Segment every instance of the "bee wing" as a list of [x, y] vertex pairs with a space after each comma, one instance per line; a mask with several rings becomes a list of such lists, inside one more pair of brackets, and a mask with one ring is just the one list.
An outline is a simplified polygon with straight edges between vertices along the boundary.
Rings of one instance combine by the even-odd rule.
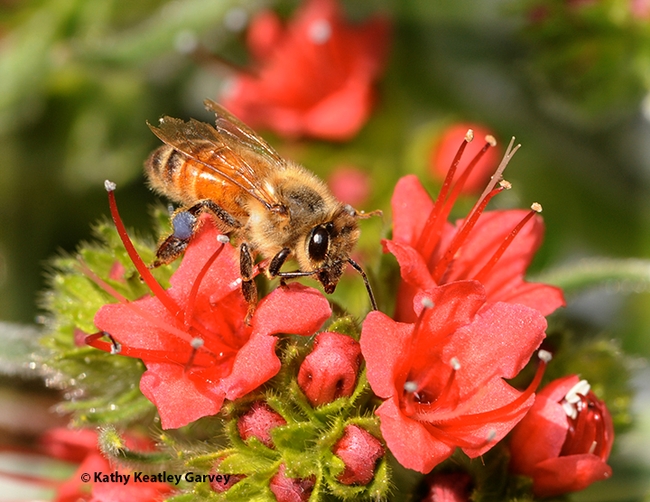
[[206, 99], [204, 103], [207, 109], [214, 112], [216, 116], [215, 125], [218, 132], [231, 138], [240, 144], [245, 146], [259, 155], [267, 159], [270, 165], [283, 168], [285, 164], [285, 160], [261, 137], [254, 131], [222, 106], [212, 100]]
[[[274, 193], [268, 190], [264, 181], [273, 169], [284, 169], [286, 162], [268, 146], [268, 150], [258, 148], [253, 139], [243, 142], [238, 136], [215, 128], [208, 124], [192, 119], [188, 122], [170, 117], [163, 117], [158, 127], [148, 124], [153, 133], [164, 142], [216, 173], [228, 183], [246, 192], [270, 209], [282, 205]], [[249, 137], [256, 137], [251, 130]], [[266, 143], [258, 137], [261, 145]], [[275, 156], [269, 156], [269, 152], [273, 152]]]

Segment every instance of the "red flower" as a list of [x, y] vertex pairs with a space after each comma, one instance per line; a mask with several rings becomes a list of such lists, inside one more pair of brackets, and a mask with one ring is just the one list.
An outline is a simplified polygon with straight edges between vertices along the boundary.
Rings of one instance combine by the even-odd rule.
[[[446, 128], [436, 142], [431, 152], [430, 163], [430, 168], [435, 177], [444, 180], [458, 150], [458, 145], [463, 141], [469, 129], [473, 131], [474, 138], [494, 141], [492, 134], [489, 130], [480, 125], [467, 123], [458, 123]], [[461, 193], [472, 194], [479, 193], [484, 188], [490, 177], [496, 169], [499, 162], [499, 154], [495, 148], [489, 148], [477, 163], [462, 188]], [[480, 141], [473, 141], [466, 147], [466, 154], [473, 157], [479, 153], [483, 145]], [[457, 181], [461, 174], [457, 171], [452, 181]]]
[[478, 281], [461, 281], [431, 289], [415, 324], [398, 323], [378, 311], [370, 312], [364, 321], [360, 343], [367, 365], [368, 380], [374, 392], [386, 401], [375, 411], [381, 417], [381, 431], [388, 447], [403, 466], [425, 473], [450, 456], [457, 446], [472, 458], [481, 455], [509, 432], [533, 403], [533, 392], [541, 377], [540, 371], [529, 388], [523, 393], [508, 385], [503, 379], [516, 376], [545, 336], [546, 321], [538, 311], [524, 306], [505, 303], [487, 303], [484, 287]]
[[[135, 301], [106, 305], [95, 315], [95, 324], [102, 332], [110, 334], [119, 345], [114, 345], [89, 336], [88, 343], [100, 349], [142, 359], [147, 369], [141, 378], [140, 389], [157, 407], [163, 428], [178, 428], [204, 416], [217, 414], [226, 398], [232, 400], [245, 395], [264, 383], [279, 371], [280, 361], [275, 353], [276, 333], [313, 334], [331, 314], [328, 302], [318, 291], [295, 283], [275, 290], [260, 302], [249, 326], [245, 322], [247, 304], [241, 292], [239, 269], [234, 248], [217, 240], [218, 231], [205, 214], [200, 230], [190, 243], [180, 266], [171, 278], [171, 287], [165, 292], [142, 266], [138, 269], [155, 294]], [[134, 262], [141, 259], [132, 255]]]
[[596, 397], [585, 380], [573, 375], [553, 381], [539, 392], [532, 407], [526, 416], [514, 430], [511, 443], [511, 465], [514, 472], [532, 477], [534, 493], [540, 497], [552, 496], [583, 489], [594, 482], [611, 477], [612, 470], [606, 463], [612, 447], [614, 434], [611, 416], [604, 403]]
[[[116, 469], [100, 452], [97, 445], [98, 437], [96, 431], [86, 430], [72, 430], [60, 428], [48, 431], [43, 438], [43, 444], [45, 451], [55, 457], [80, 463], [74, 474], [65, 482], [58, 487], [54, 502], [78, 502], [82, 501], [97, 502], [127, 502], [134, 501], [151, 502], [163, 500], [164, 496], [170, 494], [173, 490], [169, 485], [160, 482], [146, 483], [134, 483], [130, 469]], [[150, 442], [134, 438], [128, 438], [127, 442], [130, 446], [143, 450], [149, 450], [153, 449]], [[117, 479], [94, 483], [94, 477], [95, 473], [105, 474], [118, 473], [123, 476], [121, 481]], [[89, 481], [83, 482], [82, 474], [90, 474]], [[131, 482], [124, 482], [128, 474]]]
[[371, 179], [370, 174], [354, 166], [338, 166], [332, 173], [328, 181], [332, 194], [339, 200], [344, 203], [358, 208], [363, 206], [371, 192]]
[[285, 29], [275, 13], [265, 12], [257, 16], [251, 24], [248, 41], [249, 48], [256, 59], [258, 68], [256, 74], [240, 73], [222, 102], [233, 113], [254, 127], [269, 127], [279, 134], [287, 137], [308, 136], [333, 140], [346, 140], [355, 135], [368, 118], [374, 98], [373, 83], [381, 72], [387, 54], [389, 25], [386, 19], [377, 17], [360, 26], [352, 26], [345, 21], [336, 0], [308, 0]]
[[325, 332], [320, 334], [315, 338], [313, 351], [306, 357], [300, 367], [297, 380], [301, 389], [305, 394], [312, 406], [316, 407], [333, 401], [338, 398], [351, 396], [354, 390], [361, 361], [361, 350], [358, 342], [348, 336], [331, 332]]
[[395, 255], [400, 266], [402, 280], [398, 292], [395, 319], [412, 322], [417, 318], [413, 309], [413, 300], [417, 292], [459, 280], [478, 280], [484, 285], [489, 303], [501, 301], [529, 306], [547, 315], [565, 304], [561, 290], [552, 286], [524, 281], [523, 276], [542, 240], [544, 228], [542, 220], [536, 213], [542, 207], [534, 204], [532, 211], [514, 210], [482, 212], [489, 200], [508, 185], [491, 190], [477, 202], [469, 217], [451, 224], [446, 219], [463, 184], [456, 184], [449, 195], [451, 180], [455, 174], [451, 169], [437, 201], [433, 202], [415, 176], [410, 175], [398, 180], [392, 199], [393, 221], [393, 240], [382, 241], [385, 249]]

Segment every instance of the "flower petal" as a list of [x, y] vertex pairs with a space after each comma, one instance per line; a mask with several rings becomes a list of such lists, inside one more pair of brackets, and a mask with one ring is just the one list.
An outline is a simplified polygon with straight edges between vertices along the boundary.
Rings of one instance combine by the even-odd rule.
[[402, 466], [423, 473], [427, 473], [452, 454], [455, 448], [436, 439], [431, 434], [422, 424], [405, 416], [401, 411], [394, 399], [387, 400], [377, 409], [376, 413], [381, 419], [381, 431], [388, 447]]
[[538, 464], [533, 474], [534, 484], [534, 493], [539, 497], [547, 497], [584, 489], [594, 482], [610, 478], [613, 469], [595, 455], [589, 454], [581, 454], [552, 458]]
[[415, 175], [407, 175], [400, 179], [396, 184], [392, 198], [391, 203], [393, 218], [393, 240], [396, 242], [409, 245], [415, 247], [420, 236], [424, 230], [424, 226], [434, 205], [429, 195]]
[[306, 336], [314, 334], [331, 315], [331, 309], [327, 300], [318, 290], [304, 286], [298, 283], [292, 283], [287, 286], [278, 288], [264, 298], [259, 304], [252, 320], [252, 324], [254, 333], [267, 334], [286, 333]]

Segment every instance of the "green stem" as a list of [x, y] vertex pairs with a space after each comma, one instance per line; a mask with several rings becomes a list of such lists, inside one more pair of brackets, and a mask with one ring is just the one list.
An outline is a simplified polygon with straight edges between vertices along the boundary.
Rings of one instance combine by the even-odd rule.
[[630, 291], [637, 292], [650, 288], [650, 260], [630, 259], [588, 258], [574, 263], [554, 268], [534, 277], [533, 281], [547, 283], [560, 287], [568, 294], [574, 294], [589, 288], [606, 285], [613, 286], [622, 292]]

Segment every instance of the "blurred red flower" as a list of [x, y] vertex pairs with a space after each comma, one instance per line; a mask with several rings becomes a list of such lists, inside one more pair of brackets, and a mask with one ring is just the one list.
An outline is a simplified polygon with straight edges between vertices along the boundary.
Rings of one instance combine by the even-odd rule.
[[612, 447], [614, 436], [612, 419], [604, 403], [597, 398], [585, 380], [580, 380], [578, 376], [574, 375], [553, 381], [539, 392], [529, 412], [513, 431], [511, 443], [511, 466], [514, 472], [533, 478], [533, 492], [540, 497], [554, 496], [583, 489], [594, 482], [610, 477], [613, 471], [606, 463]]
[[156, 405], [164, 429], [181, 427], [202, 417], [218, 413], [225, 399], [233, 400], [245, 395], [271, 378], [279, 371], [280, 361], [275, 352], [276, 338], [270, 335], [281, 333], [312, 335], [331, 314], [328, 302], [318, 291], [295, 283], [275, 290], [260, 302], [249, 326], [245, 321], [248, 306], [242, 295], [239, 267], [234, 247], [218, 243], [218, 231], [205, 214], [201, 228], [191, 242], [179, 267], [170, 279], [171, 287], [136, 301], [105, 305], [95, 316], [95, 324], [102, 332], [110, 334], [119, 346], [92, 336], [88, 338], [88, 344], [100, 349], [142, 359], [147, 369], [141, 379], [140, 388], [144, 395]]
[[403, 466], [425, 474], [452, 454], [457, 446], [472, 458], [482, 455], [509, 432], [533, 403], [533, 392], [541, 376], [541, 371], [526, 392], [517, 391], [503, 380], [518, 374], [545, 336], [546, 321], [538, 311], [525, 306], [505, 303], [488, 303], [484, 288], [478, 281], [460, 281], [431, 289], [423, 299], [416, 323], [400, 323], [377, 311], [370, 312], [363, 323], [360, 343], [367, 366], [368, 379], [374, 393], [385, 400], [376, 412], [381, 417], [381, 431], [389, 449]]
[[347, 140], [355, 135], [368, 118], [374, 99], [373, 83], [381, 73], [387, 56], [389, 37], [389, 23], [385, 17], [376, 17], [359, 26], [346, 23], [337, 0], [307, 0], [285, 28], [276, 14], [269, 11], [261, 13], [252, 21], [248, 35], [248, 46], [256, 61], [254, 73], [240, 73], [222, 98], [223, 105], [253, 127], [268, 127], [284, 137], [308, 136], [331, 140]]
[[[458, 150], [458, 146], [466, 136], [468, 130], [472, 130], [475, 140], [467, 145], [466, 154], [472, 157], [479, 153], [483, 145], [483, 139], [492, 137], [492, 133], [486, 128], [478, 124], [466, 123], [457, 123], [446, 128], [437, 140], [431, 152], [430, 161], [430, 169], [435, 178], [444, 180]], [[499, 164], [499, 151], [495, 148], [489, 148], [477, 163], [463, 185], [461, 193], [474, 194], [481, 192]], [[462, 172], [456, 171], [453, 181], [457, 181]]]
[[444, 201], [439, 200], [434, 203], [415, 176], [409, 174], [398, 181], [392, 198], [393, 224], [393, 239], [383, 241], [384, 249], [392, 253], [399, 263], [402, 280], [399, 287], [395, 319], [412, 323], [416, 317], [413, 307], [413, 299], [419, 291], [425, 291], [439, 285], [461, 280], [477, 280], [483, 284], [489, 302], [501, 301], [529, 306], [547, 315], [565, 304], [562, 292], [559, 288], [543, 284], [525, 282], [524, 274], [543, 238], [544, 227], [542, 219], [534, 211], [512, 210], [483, 212], [485, 205], [502, 188], [496, 188], [476, 204], [469, 217], [452, 224], [446, 221], [455, 198]]
[[[100, 473], [105, 474], [118, 473], [123, 476], [130, 475], [131, 469], [117, 469], [103, 456], [98, 447], [98, 435], [96, 431], [90, 430], [73, 430], [61, 428], [48, 431], [43, 438], [43, 448], [45, 452], [54, 457], [80, 464], [74, 474], [57, 488], [56, 496], [53, 502], [128, 502], [132, 501], [153, 502], [162, 500], [173, 491], [170, 485], [161, 482], [141, 483], [118, 481], [110, 481], [94, 482], [94, 473]], [[126, 438], [129, 447], [145, 451], [153, 450], [153, 444], [147, 440], [136, 438]], [[88, 482], [81, 481], [84, 474], [91, 474]]]

